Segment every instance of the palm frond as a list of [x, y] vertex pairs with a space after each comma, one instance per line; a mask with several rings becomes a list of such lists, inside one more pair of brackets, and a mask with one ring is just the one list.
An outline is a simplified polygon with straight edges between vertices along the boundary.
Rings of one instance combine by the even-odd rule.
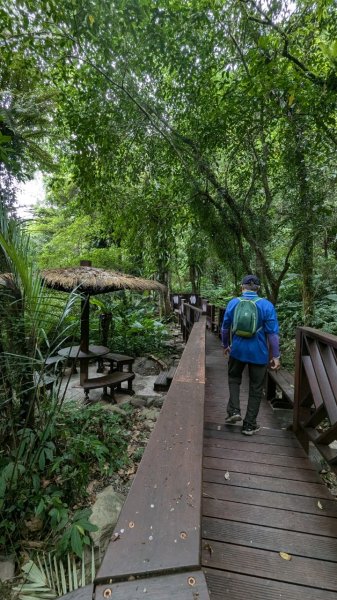
[[52, 600], [93, 582], [95, 575], [95, 569], [92, 567], [95, 563], [94, 548], [92, 547], [91, 552], [91, 581], [86, 581], [85, 573], [86, 571], [85, 566], [84, 553], [79, 564], [76, 561], [74, 557], [68, 554], [64, 562], [60, 560], [55, 556], [50, 553], [36, 556], [35, 561], [31, 560], [25, 564], [22, 568], [24, 576], [24, 581], [21, 586], [16, 586], [13, 591], [18, 592], [18, 600]]

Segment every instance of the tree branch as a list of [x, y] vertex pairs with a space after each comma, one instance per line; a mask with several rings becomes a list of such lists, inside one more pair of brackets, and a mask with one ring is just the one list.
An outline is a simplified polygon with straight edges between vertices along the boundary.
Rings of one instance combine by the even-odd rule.
[[[289, 44], [289, 40], [288, 36], [279, 26], [275, 24], [269, 16], [262, 10], [254, 0], [240, 0], [245, 4], [251, 4], [259, 14], [263, 17], [264, 21], [257, 20], [261, 25], [265, 26], [268, 25], [278, 33], [283, 40], [284, 45], [282, 52], [282, 56], [286, 58], [295, 65], [295, 66], [304, 76], [315, 84], [322, 87], [327, 85], [327, 81], [324, 79], [316, 75], [308, 68], [297, 58], [292, 54], [288, 51]], [[254, 17], [248, 17], [252, 20], [256, 20]]]

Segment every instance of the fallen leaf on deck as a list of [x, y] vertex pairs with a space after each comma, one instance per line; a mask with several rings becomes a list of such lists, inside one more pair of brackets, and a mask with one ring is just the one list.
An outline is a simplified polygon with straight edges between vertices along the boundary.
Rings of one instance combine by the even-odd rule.
[[292, 556], [289, 554], [285, 552], [280, 552], [279, 554], [281, 558], [288, 561], [292, 560]]
[[228, 471], [226, 471], [224, 475], [224, 477], [227, 481], [228, 480], [230, 479], [230, 475]]
[[323, 510], [323, 507], [320, 501], [318, 501], [317, 504], [318, 508], [322, 510]]

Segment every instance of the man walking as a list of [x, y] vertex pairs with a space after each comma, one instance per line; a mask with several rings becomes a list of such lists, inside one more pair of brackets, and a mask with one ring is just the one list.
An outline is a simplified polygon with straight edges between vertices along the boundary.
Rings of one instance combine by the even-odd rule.
[[228, 377], [230, 397], [227, 407], [227, 416], [224, 423], [234, 423], [242, 420], [240, 409], [240, 400], [239, 396], [243, 370], [248, 364], [249, 376], [249, 393], [247, 409], [242, 428], [242, 433], [246, 435], [252, 435], [261, 429], [256, 421], [261, 402], [266, 371], [269, 362], [270, 367], [275, 370], [280, 369], [279, 341], [277, 316], [273, 304], [265, 298], [260, 298], [257, 293], [260, 288], [260, 280], [254, 275], [247, 275], [242, 279], [241, 286], [242, 294], [240, 298], [234, 298], [228, 303], [224, 317], [221, 331], [224, 354], [229, 355], [228, 370]]

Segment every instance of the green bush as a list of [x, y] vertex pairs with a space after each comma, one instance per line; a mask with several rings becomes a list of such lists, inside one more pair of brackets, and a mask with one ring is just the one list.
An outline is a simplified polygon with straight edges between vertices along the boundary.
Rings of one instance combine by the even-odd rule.
[[94, 405], [81, 410], [75, 406], [68, 404], [56, 414], [51, 405], [44, 407], [50, 414], [50, 421], [43, 431], [34, 431], [27, 428], [21, 430], [19, 446], [0, 458], [0, 508], [3, 516], [0, 525], [0, 544], [15, 551], [23, 539], [29, 535], [40, 539], [49, 535], [54, 543], [61, 552], [70, 550], [80, 555], [83, 544], [90, 543], [87, 533], [92, 527], [88, 521], [89, 512], [73, 511], [72, 506], [83, 507], [87, 496], [87, 487], [91, 479], [108, 476], [128, 463], [127, 450], [128, 436], [128, 417], [105, 410], [102, 406]]
[[[277, 309], [280, 326], [281, 339], [282, 361], [283, 366], [290, 369], [294, 369], [296, 327], [303, 326], [303, 306], [301, 296], [301, 279], [299, 275], [294, 273], [288, 273], [281, 287]], [[314, 301], [313, 306], [314, 310], [310, 325], [312, 327], [337, 336], [337, 292], [331, 291], [331, 283], [317, 274], [314, 279]]]
[[202, 298], [207, 299], [210, 304], [213, 304], [218, 307], [225, 307], [229, 301], [235, 294], [231, 294], [227, 287], [223, 287], [207, 285], [202, 287], [201, 294]]
[[[158, 317], [157, 312], [157, 308], [151, 296], [146, 296], [129, 292], [120, 292], [104, 296], [104, 302], [100, 299], [91, 299], [91, 304], [99, 309], [101, 315], [101, 312], [110, 312], [112, 316], [108, 341], [108, 345], [112, 351], [124, 353], [134, 356], [139, 356], [143, 354], [155, 352], [162, 352], [164, 349], [164, 342], [167, 338], [168, 333], [164, 324]], [[96, 335], [95, 342], [101, 343], [100, 331], [96, 329]]]

